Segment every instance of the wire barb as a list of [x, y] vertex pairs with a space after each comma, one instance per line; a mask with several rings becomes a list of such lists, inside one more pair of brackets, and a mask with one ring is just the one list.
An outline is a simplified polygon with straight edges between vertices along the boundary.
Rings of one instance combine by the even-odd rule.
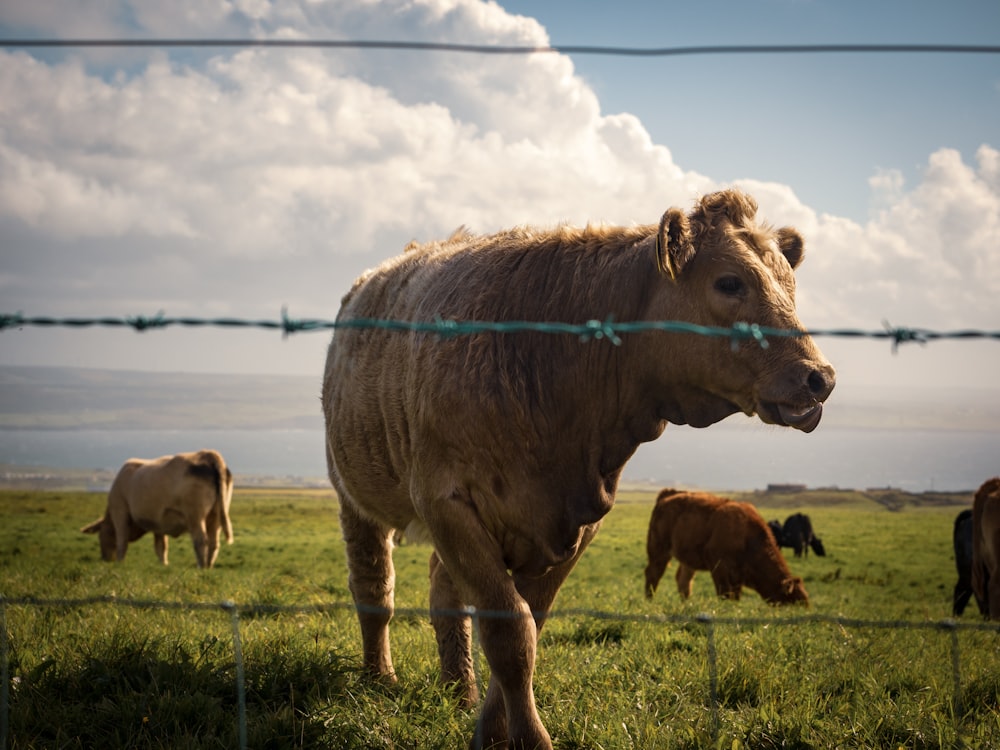
[[926, 344], [928, 340], [928, 333], [922, 330], [891, 326], [887, 321], [883, 321], [883, 325], [888, 335], [892, 340], [892, 353], [897, 354], [900, 343], [917, 342], [921, 344]]

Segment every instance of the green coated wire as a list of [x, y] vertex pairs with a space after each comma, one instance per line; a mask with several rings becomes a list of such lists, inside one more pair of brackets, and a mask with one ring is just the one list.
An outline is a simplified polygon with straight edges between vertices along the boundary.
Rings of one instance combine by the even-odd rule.
[[705, 326], [677, 320], [639, 321], [589, 320], [583, 323], [536, 321], [486, 321], [435, 319], [431, 321], [416, 321], [370, 318], [337, 319], [292, 319], [283, 308], [280, 320], [256, 320], [233, 317], [213, 318], [185, 317], [166, 317], [162, 311], [154, 315], [81, 317], [25, 316], [20, 313], [0, 314], [0, 331], [25, 327], [59, 327], [78, 328], [98, 326], [131, 328], [139, 332], [175, 326], [193, 327], [254, 328], [280, 330], [285, 334], [336, 329], [375, 329], [435, 334], [443, 338], [484, 333], [509, 333], [528, 332], [575, 335], [584, 341], [605, 339], [618, 346], [626, 334], [654, 331], [728, 338], [734, 346], [743, 341], [755, 341], [763, 348], [768, 347], [768, 338], [812, 336], [884, 339], [892, 341], [894, 350], [900, 344], [913, 342], [924, 343], [947, 339], [960, 340], [983, 339], [1000, 340], [1000, 331], [969, 329], [946, 331], [892, 326], [886, 323], [878, 330], [844, 329], [781, 329], [740, 322], [728, 327]]

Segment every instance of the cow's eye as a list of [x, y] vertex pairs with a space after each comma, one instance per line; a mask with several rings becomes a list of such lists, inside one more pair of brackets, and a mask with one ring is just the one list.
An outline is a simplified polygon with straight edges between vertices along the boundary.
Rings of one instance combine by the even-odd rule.
[[717, 279], [714, 286], [717, 291], [728, 296], [738, 296], [743, 292], [744, 288], [742, 280], [736, 275], [726, 275]]

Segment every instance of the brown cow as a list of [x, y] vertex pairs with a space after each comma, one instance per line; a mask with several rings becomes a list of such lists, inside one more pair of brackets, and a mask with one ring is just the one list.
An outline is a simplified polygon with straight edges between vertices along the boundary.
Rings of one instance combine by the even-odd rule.
[[658, 496], [650, 521], [647, 539], [648, 564], [645, 570], [645, 596], [651, 598], [672, 557], [678, 560], [676, 576], [678, 591], [683, 599], [690, 598], [695, 570], [710, 570], [718, 596], [739, 600], [743, 586], [753, 589], [771, 604], [809, 603], [801, 578], [793, 577], [767, 524], [753, 506], [705, 493], [683, 492], [666, 488]]
[[975, 494], [973, 505], [973, 527], [972, 588], [984, 614], [993, 620], [1000, 620], [1000, 476], [985, 482]]
[[[323, 389], [329, 475], [339, 495], [351, 590], [359, 612], [365, 667], [375, 675], [394, 682], [388, 628], [393, 610], [392, 530], [422, 524], [435, 548], [431, 563], [431, 604], [444, 680], [454, 681], [468, 705], [478, 700], [471, 650], [471, 619], [459, 613], [465, 604], [492, 615], [478, 618], [479, 638], [492, 672], [472, 746], [552, 747], [536, 709], [532, 685], [538, 633], [560, 587], [612, 506], [621, 470], [640, 443], [656, 439], [669, 422], [705, 427], [738, 412], [809, 432], [817, 426], [835, 374], [809, 337], [773, 337], [767, 343], [654, 331], [629, 334], [620, 344], [533, 332], [444, 336], [341, 326], [329, 347]], [[756, 202], [737, 190], [704, 196], [689, 214], [670, 208], [657, 226], [513, 229], [493, 236], [474, 236], [460, 230], [446, 241], [415, 246], [360, 277], [343, 301], [338, 320], [364, 319], [517, 321], [672, 320], [727, 328], [739, 322], [796, 330], [794, 269], [803, 258], [803, 238], [792, 228], [773, 229], [756, 221]]]
[[233, 477], [221, 455], [213, 449], [149, 459], [130, 458], [120, 470], [110, 488], [106, 512], [102, 518], [81, 529], [85, 533], [98, 533], [102, 557], [106, 561], [123, 561], [128, 545], [148, 532], [154, 533], [154, 546], [161, 563], [168, 565], [168, 536], [177, 537], [185, 532], [191, 532], [198, 567], [213, 567], [219, 551], [220, 532], [224, 531], [228, 543], [232, 543], [233, 535], [229, 512], [233, 488]]

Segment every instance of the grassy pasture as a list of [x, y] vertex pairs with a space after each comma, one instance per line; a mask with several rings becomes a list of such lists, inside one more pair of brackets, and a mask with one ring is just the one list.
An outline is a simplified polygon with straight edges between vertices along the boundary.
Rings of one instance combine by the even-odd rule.
[[[124, 565], [101, 563], [96, 538], [76, 531], [103, 512], [103, 495], [79, 492], [0, 491], [0, 591], [8, 639], [8, 745], [13, 748], [238, 748], [239, 708], [231, 616], [222, 607], [134, 607], [111, 603], [47, 606], [11, 604], [12, 598], [67, 599], [101, 596], [156, 602], [214, 605], [229, 599], [241, 606], [239, 627], [246, 687], [247, 745], [252, 748], [448, 748], [465, 746], [474, 728], [475, 712], [458, 710], [453, 696], [437, 683], [435, 638], [426, 616], [428, 547], [404, 544], [396, 552], [398, 614], [393, 626], [393, 648], [400, 684], [392, 687], [370, 685], [359, 675], [360, 637], [349, 606], [307, 611], [308, 606], [350, 601], [334, 497], [330, 491], [237, 488], [233, 503], [236, 543], [223, 548], [214, 571], [197, 571], [189, 539], [172, 540], [169, 568], [159, 566], [147, 537], [132, 545]], [[652, 602], [643, 597], [644, 542], [653, 493], [626, 491], [556, 601], [556, 614], [543, 631], [535, 684], [539, 709], [557, 748], [1000, 748], [1000, 636], [991, 630], [871, 627], [801, 619], [807, 614], [931, 624], [948, 618], [954, 577], [950, 528], [959, 506], [875, 502], [856, 494], [773, 498], [752, 496], [768, 520], [804, 509], [827, 546], [828, 557], [788, 561], [811, 595], [810, 610], [769, 608], [751, 591], [738, 603], [717, 600], [707, 573], [697, 575], [692, 600], [680, 602], [669, 570]], [[952, 636], [960, 645], [960, 711], [953, 712]], [[702, 612], [719, 619], [712, 625], [713, 676], [705, 624], [693, 618]], [[645, 615], [678, 617], [668, 622], [641, 619]], [[971, 606], [962, 622], [979, 622]]]

